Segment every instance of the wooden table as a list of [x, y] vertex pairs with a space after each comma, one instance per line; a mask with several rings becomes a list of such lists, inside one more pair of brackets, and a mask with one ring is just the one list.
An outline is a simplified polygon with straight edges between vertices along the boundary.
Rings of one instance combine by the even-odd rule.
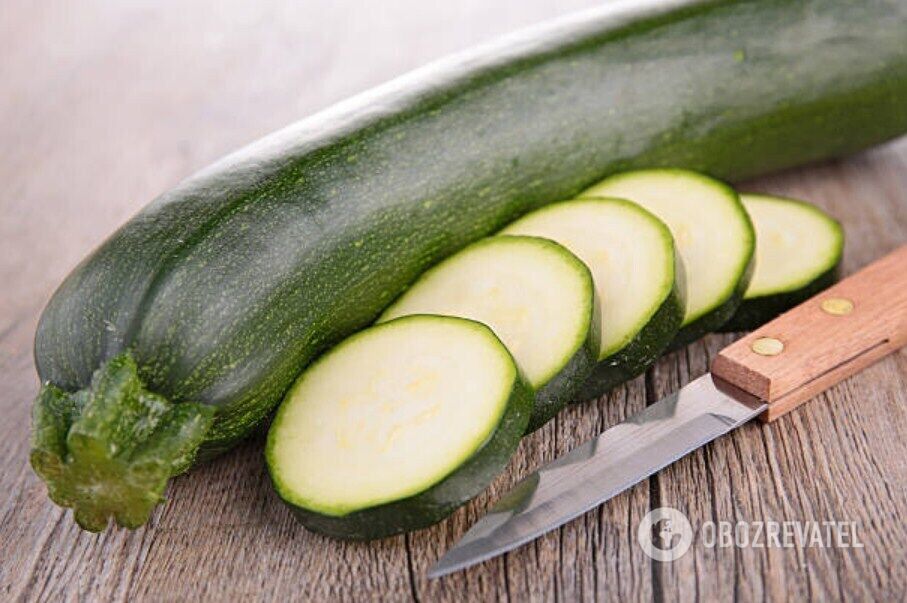
[[[715, 352], [733, 338], [715, 335], [664, 358], [644, 376], [597, 402], [571, 408], [522, 444], [508, 471], [482, 496], [433, 529], [370, 544], [339, 543], [306, 532], [272, 494], [263, 465], [260, 441], [253, 441], [175, 481], [148, 527], [132, 532], [115, 528], [97, 536], [79, 531], [68, 514], [51, 504], [27, 464], [29, 411], [37, 386], [30, 347], [38, 313], [55, 285], [84, 254], [152, 197], [217, 157], [262, 134], [438, 56], [595, 0], [526, 1], [427, 3], [416, 0], [272, 2], [209, 0], [185, 3], [5, 0], [0, 15], [0, 520], [0, 600], [209, 599], [221, 601], [258, 598], [484, 600], [673, 599], [901, 599], [907, 591], [907, 357], [903, 351], [838, 386], [784, 420], [766, 427], [753, 423], [700, 450], [610, 502], [512, 554], [442, 580], [426, 581], [426, 570], [514, 479], [703, 373]], [[745, 183], [745, 188], [800, 196], [826, 208], [844, 223], [848, 239], [844, 267], [849, 273], [907, 240], [907, 139], [852, 158]], [[710, 520], [843, 520], [857, 522], [863, 548], [709, 548], [697, 541], [689, 554], [674, 563], [652, 563], [636, 543], [636, 528], [647, 511], [666, 504], [686, 512], [695, 528]]]

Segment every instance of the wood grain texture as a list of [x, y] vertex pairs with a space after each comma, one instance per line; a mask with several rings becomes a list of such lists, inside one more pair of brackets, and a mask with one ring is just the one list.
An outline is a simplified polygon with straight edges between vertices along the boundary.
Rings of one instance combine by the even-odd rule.
[[[596, 402], [573, 407], [524, 442], [509, 468], [487, 492], [435, 528], [371, 544], [341, 544], [304, 531], [269, 489], [258, 438], [176, 480], [148, 526], [135, 532], [116, 529], [97, 536], [79, 531], [69, 516], [48, 502], [44, 488], [27, 466], [29, 410], [37, 385], [30, 349], [37, 315], [55, 285], [91, 248], [150, 199], [202, 166], [260, 135], [432, 59], [506, 31], [597, 2], [589, 0], [426, 3], [413, 0], [292, 2], [221, 0], [111, 3], [100, 0], [5, 0], [0, 17], [0, 290], [0, 600], [251, 600], [256, 599], [489, 601], [604, 600], [901, 599], [907, 588], [907, 356], [903, 350], [822, 394], [820, 403], [811, 404], [770, 425], [751, 424], [689, 456], [599, 508], [511, 554], [441, 580], [426, 581], [425, 571], [502, 491], [522, 475], [705, 372], [713, 356], [734, 338], [716, 334], [665, 357], [647, 374]], [[849, 274], [907, 240], [907, 139], [858, 156], [745, 183], [744, 188], [804, 198], [823, 206], [844, 224], [847, 237], [843, 271]], [[636, 528], [647, 511], [663, 504], [686, 512], [695, 530], [708, 521], [845, 520], [858, 522], [863, 549], [710, 549], [698, 540], [684, 558], [668, 565], [649, 561], [636, 542]]]
[[[762, 416], [764, 421], [776, 420], [840, 381], [856, 373], [907, 344], [907, 244], [902, 246], [752, 332], [720, 351], [712, 364], [712, 373], [768, 403], [768, 408]], [[770, 354], [760, 353], [758, 345], [767, 342], [777, 345]], [[847, 306], [842, 312], [825, 310], [828, 303]]]

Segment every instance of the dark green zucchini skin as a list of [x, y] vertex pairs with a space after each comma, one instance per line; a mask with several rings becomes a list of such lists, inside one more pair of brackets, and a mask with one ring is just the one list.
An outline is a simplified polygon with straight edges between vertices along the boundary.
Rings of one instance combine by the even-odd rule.
[[[746, 267], [741, 277], [737, 282], [731, 295], [718, 307], [696, 320], [681, 328], [668, 347], [666, 351], [673, 351], [681, 348], [711, 332], [720, 330], [735, 314], [743, 302], [745, 293], [748, 287], [755, 269], [755, 250], [752, 249]], [[755, 238], [755, 232], [751, 235]]]
[[679, 285], [675, 285], [645, 326], [639, 331], [627, 345], [611, 356], [597, 363], [591, 374], [580, 389], [575, 401], [584, 401], [596, 398], [625, 382], [640, 375], [662, 355], [674, 339], [683, 320], [685, 307]]
[[584, 344], [580, 347], [569, 361], [554, 378], [536, 391], [535, 396], [535, 409], [528, 423], [526, 433], [532, 433], [543, 426], [567, 405], [577, 400], [579, 392], [597, 365], [598, 351], [598, 335], [596, 330], [592, 329]]
[[806, 285], [794, 291], [768, 295], [743, 300], [733, 317], [718, 330], [721, 332], [736, 332], [753, 330], [771, 320], [791, 308], [803, 302], [837, 282], [839, 275], [839, 263], [822, 274]]
[[128, 350], [134, 356], [144, 388], [173, 402], [191, 401], [215, 406], [218, 413], [199, 458], [223, 451], [261, 424], [305, 365], [330, 345], [373, 321], [384, 307], [427, 267], [539, 205], [572, 197], [609, 174], [636, 167], [681, 166], [732, 179], [851, 152], [907, 131], [907, 4], [898, 1], [766, 0], [757, 3], [688, 0], [668, 3], [648, 1], [631, 8], [605, 8], [554, 23], [416, 73], [287, 128], [224, 159], [156, 199], [77, 266], [47, 303], [36, 332], [35, 359], [41, 381], [68, 393], [86, 388], [102, 364]]
[[534, 390], [518, 375], [514, 382], [509, 403], [495, 431], [485, 444], [469, 460], [440, 482], [428, 489], [411, 497], [341, 516], [332, 516], [314, 512], [283, 499], [300, 522], [308, 529], [331, 537], [349, 540], [373, 540], [428, 527], [440, 521], [484, 490], [493, 479], [504, 469], [524, 434], [535, 405]]

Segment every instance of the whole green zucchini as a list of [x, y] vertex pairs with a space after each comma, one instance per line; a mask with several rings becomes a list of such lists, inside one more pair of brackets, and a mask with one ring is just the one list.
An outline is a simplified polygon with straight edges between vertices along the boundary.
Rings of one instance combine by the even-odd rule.
[[673, 164], [732, 179], [853, 151], [898, 135], [907, 128], [907, 4], [896, 0], [765, 0], [753, 2], [685, 1], [624, 3], [573, 16], [418, 71], [261, 140], [205, 170], [158, 198], [110, 237], [66, 278], [43, 312], [35, 339], [36, 364], [44, 388], [36, 400], [32, 461], [55, 501], [74, 508], [83, 528], [102, 530], [111, 514], [121, 525], [140, 525], [161, 496], [167, 477], [188, 465], [200, 443], [203, 458], [227, 448], [259, 426], [306, 365], [328, 346], [369, 323], [427, 267], [539, 205], [572, 197], [614, 171]]

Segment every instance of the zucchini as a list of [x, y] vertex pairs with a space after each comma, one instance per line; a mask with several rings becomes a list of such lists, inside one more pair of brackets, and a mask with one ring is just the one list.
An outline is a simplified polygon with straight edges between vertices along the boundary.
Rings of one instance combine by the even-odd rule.
[[627, 198], [641, 205], [662, 219], [671, 230], [682, 266], [685, 296], [685, 309], [683, 321], [671, 345], [675, 349], [721, 327], [734, 314], [742, 299], [752, 274], [755, 238], [752, 224], [736, 192], [725, 184], [702, 174], [681, 169], [651, 169], [622, 173], [608, 178], [584, 192], [582, 197], [611, 196]]
[[455, 316], [476, 320], [489, 326], [508, 347], [536, 394], [535, 407], [527, 429], [533, 431], [549, 420], [574, 397], [597, 361], [599, 346], [597, 307], [592, 276], [586, 265], [564, 247], [546, 239], [531, 237], [504, 236], [485, 239], [468, 247], [428, 271], [381, 316], [382, 321], [412, 314], [435, 314]]
[[276, 490], [306, 528], [341, 539], [373, 539], [422, 528], [437, 522], [480, 492], [504, 468], [524, 432], [533, 407], [533, 391], [523, 380], [509, 351], [486, 325], [460, 318], [422, 315], [396, 319], [360, 332], [327, 353], [304, 372], [286, 397], [267, 436], [266, 463]]
[[757, 194], [741, 194], [741, 199], [754, 224], [756, 235], [756, 257], [754, 274], [740, 306], [730, 321], [723, 326], [722, 331], [738, 331], [754, 329], [833, 284], [837, 278], [843, 251], [844, 235], [840, 224], [817, 207], [802, 201], [781, 197]]
[[[573, 16], [429, 67], [282, 130], [209, 167], [149, 204], [74, 269], [50, 300], [39, 321], [34, 355], [41, 383], [81, 400], [103, 363], [129, 352], [142, 388], [174, 404], [191, 402], [214, 407], [217, 413], [197, 456], [200, 460], [224, 450], [259, 427], [303, 369], [318, 353], [374, 321], [385, 307], [429, 266], [545, 203], [569, 199], [607, 175], [636, 167], [671, 165], [703, 170], [722, 178], [737, 178], [852, 151], [894, 137], [907, 129], [906, 5], [888, 0], [768, 0], [759, 3], [685, 0], [614, 5]], [[71, 416], [51, 404], [47, 412], [63, 414], [35, 428], [54, 430], [36, 454], [35, 469], [52, 489], [71, 468], [66, 445]], [[73, 475], [61, 500], [93, 517], [102, 511], [96, 493], [121, 487], [118, 474], [100, 471], [91, 480]], [[123, 513], [162, 492], [156, 478], [118, 502]], [[42, 465], [56, 454], [57, 468]], [[100, 447], [109, 439], [98, 433]]]
[[675, 265], [674, 243], [670, 232], [663, 222], [637, 204], [619, 199], [593, 199], [556, 203], [531, 213], [506, 227], [501, 233], [544, 237], [562, 244], [579, 257], [591, 270], [601, 309], [597, 331], [600, 336], [598, 361], [591, 376], [587, 379], [576, 399], [590, 399], [641, 373], [656, 360], [676, 335], [683, 318], [683, 300]]

